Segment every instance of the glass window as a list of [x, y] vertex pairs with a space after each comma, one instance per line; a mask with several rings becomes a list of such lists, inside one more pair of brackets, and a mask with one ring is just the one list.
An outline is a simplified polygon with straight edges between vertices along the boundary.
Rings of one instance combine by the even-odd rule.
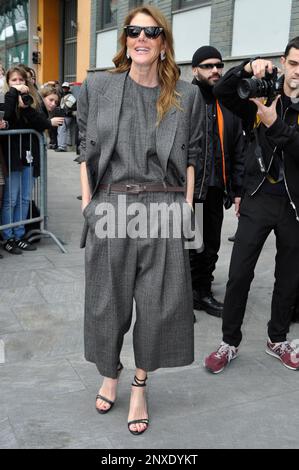
[[[174, 13], [172, 19], [172, 25], [174, 40], [176, 61], [180, 63], [185, 62], [190, 62], [195, 51], [200, 45], [209, 44], [210, 36], [211, 12], [211, 6], [207, 5], [200, 8], [179, 11]], [[201, 25], [199, 29], [198, 25]]]
[[77, 0], [66, 0], [64, 4], [64, 74], [63, 72], [64, 81], [71, 82], [76, 80], [77, 56]]
[[0, 60], [5, 66], [7, 68], [14, 64], [22, 62], [28, 63], [28, 0], [16, 0], [8, 2], [1, 2], [0, 17]]
[[98, 0], [97, 5], [97, 30], [100, 30], [108, 28], [112, 28], [117, 26], [118, 0]]
[[99, 32], [97, 35], [97, 47], [96, 68], [110, 68], [114, 66], [112, 59], [115, 55], [117, 51], [117, 29], [113, 29], [105, 31]]
[[289, 38], [290, 23], [292, 4], [292, 0], [284, 0], [283, 5], [281, 0], [252, 0], [248, 2], [241, 0], [235, 0], [232, 51], [232, 56], [241, 56], [252, 57], [256, 55], [270, 53], [278, 53], [284, 51]]

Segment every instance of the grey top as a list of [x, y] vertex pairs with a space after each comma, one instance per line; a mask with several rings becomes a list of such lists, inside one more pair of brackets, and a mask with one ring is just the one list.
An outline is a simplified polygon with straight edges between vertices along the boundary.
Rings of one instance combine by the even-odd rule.
[[[156, 105], [160, 90], [159, 86], [155, 87], [146, 87], [137, 83], [128, 75], [126, 79], [120, 115], [117, 139], [114, 150], [106, 171], [101, 182], [106, 184], [121, 183], [162, 182], [164, 179], [163, 170], [157, 155], [156, 144], [157, 113], [156, 109]], [[175, 184], [175, 178], [170, 176], [167, 180], [169, 184]]]

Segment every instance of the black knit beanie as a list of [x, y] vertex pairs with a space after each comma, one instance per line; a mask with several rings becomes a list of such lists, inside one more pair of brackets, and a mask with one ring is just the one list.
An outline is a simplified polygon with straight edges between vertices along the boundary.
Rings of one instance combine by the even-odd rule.
[[215, 48], [211, 46], [203, 46], [198, 49], [197, 49], [192, 58], [192, 67], [196, 67], [202, 62], [207, 59], [220, 59], [222, 62], [222, 57], [219, 51]]

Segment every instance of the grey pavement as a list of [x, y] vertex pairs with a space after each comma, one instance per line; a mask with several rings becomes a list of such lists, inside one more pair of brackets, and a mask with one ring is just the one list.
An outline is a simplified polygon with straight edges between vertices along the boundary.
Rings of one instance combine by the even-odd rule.
[[[6, 360], [0, 366], [0, 448], [36, 448], [127, 449], [278, 448], [299, 448], [298, 429], [298, 412], [299, 373], [287, 369], [277, 360], [265, 354], [266, 324], [269, 318], [274, 262], [274, 238], [269, 238], [258, 264], [248, 303], [244, 326], [244, 337], [240, 350], [240, 356], [220, 375], [211, 375], [202, 366], [204, 356], [218, 346], [221, 339], [221, 321], [202, 312], [196, 312], [195, 337], [195, 362], [190, 367], [159, 370], [150, 374], [148, 392], [150, 427], [146, 433], [137, 437], [131, 435], [126, 426], [130, 389], [134, 366], [131, 330], [126, 337], [121, 358], [125, 368], [120, 379], [117, 402], [112, 412], [101, 416], [95, 411], [94, 402], [101, 380], [94, 365], [86, 362], [83, 356], [84, 251], [78, 248], [82, 221], [80, 202], [75, 198], [79, 193], [79, 166], [73, 162], [75, 154], [49, 152], [49, 228], [67, 244], [68, 254], [62, 254], [53, 242], [47, 239], [38, 244], [36, 252], [13, 256], [6, 253], [0, 263], [0, 346], [4, 343]], [[233, 210], [226, 212], [222, 238], [222, 247], [215, 277], [214, 291], [217, 298], [223, 299], [232, 245], [226, 238], [235, 231], [236, 223]], [[299, 323], [291, 326], [290, 337], [299, 338]]]

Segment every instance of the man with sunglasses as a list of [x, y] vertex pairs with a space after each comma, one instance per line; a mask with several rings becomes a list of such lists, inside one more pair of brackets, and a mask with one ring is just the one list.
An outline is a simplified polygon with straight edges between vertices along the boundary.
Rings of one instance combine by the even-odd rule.
[[203, 233], [204, 251], [200, 253], [190, 249], [190, 260], [191, 266], [194, 308], [198, 310], [205, 310], [208, 314], [218, 317], [222, 316], [223, 305], [214, 298], [211, 288], [221, 240], [221, 231], [223, 219], [223, 205], [228, 209], [234, 201], [236, 214], [238, 216], [243, 173], [243, 136], [240, 119], [225, 108], [216, 100], [213, 94], [214, 85], [218, 82], [222, 75], [224, 65], [219, 51], [212, 46], [201, 46], [194, 54], [192, 59], [193, 83], [199, 87], [205, 102], [205, 121], [202, 147], [205, 152], [205, 160], [204, 171], [199, 167], [196, 172], [195, 202], [203, 202]]

